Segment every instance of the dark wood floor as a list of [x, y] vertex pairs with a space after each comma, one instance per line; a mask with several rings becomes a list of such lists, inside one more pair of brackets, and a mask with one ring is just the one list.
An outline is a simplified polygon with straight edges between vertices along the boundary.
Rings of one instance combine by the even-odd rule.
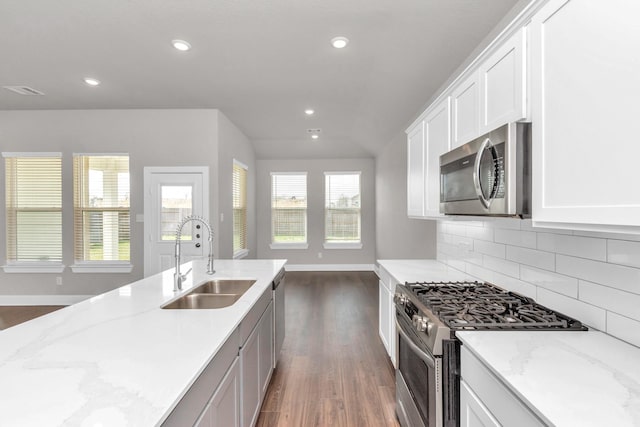
[[374, 273], [367, 272], [288, 272], [286, 278], [286, 336], [281, 356], [265, 398], [257, 426], [399, 426], [395, 414], [395, 389], [394, 370], [378, 335], [378, 280]]
[[0, 330], [5, 329], [57, 310], [62, 308], [65, 306], [0, 306]]

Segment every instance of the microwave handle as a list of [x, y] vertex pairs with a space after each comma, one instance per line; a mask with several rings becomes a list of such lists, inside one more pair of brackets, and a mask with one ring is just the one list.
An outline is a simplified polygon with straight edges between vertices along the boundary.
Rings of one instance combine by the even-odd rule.
[[[491, 149], [494, 161], [497, 161], [497, 152], [490, 139], [491, 138], [486, 138], [481, 145], [477, 153], [475, 160], [473, 178], [475, 191], [478, 198], [484, 207], [488, 209], [490, 207], [491, 203], [497, 192], [497, 182], [494, 183], [494, 187], [488, 199], [484, 197], [480, 180], [480, 166], [483, 153], [487, 148]], [[496, 182], [498, 178], [496, 173], [495, 181]]]

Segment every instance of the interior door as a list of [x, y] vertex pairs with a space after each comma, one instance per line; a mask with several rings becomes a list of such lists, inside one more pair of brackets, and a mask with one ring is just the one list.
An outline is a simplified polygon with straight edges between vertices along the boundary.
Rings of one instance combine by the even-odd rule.
[[[144, 252], [144, 277], [149, 276], [173, 267], [174, 265], [175, 243], [177, 227], [184, 218], [190, 215], [196, 215], [208, 218], [208, 167], [149, 167], [144, 169], [144, 189], [145, 193], [144, 222], [145, 237]], [[184, 225], [181, 235], [181, 263], [187, 262], [195, 258], [203, 257], [205, 248], [208, 248], [208, 238], [206, 229], [198, 222], [190, 222]]]

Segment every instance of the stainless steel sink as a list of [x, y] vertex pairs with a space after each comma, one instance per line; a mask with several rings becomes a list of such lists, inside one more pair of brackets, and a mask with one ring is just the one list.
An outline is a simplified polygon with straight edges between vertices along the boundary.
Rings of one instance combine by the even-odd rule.
[[198, 286], [183, 296], [161, 307], [163, 309], [215, 309], [227, 307], [235, 303], [256, 281], [252, 280], [228, 279], [217, 279], [208, 281]]

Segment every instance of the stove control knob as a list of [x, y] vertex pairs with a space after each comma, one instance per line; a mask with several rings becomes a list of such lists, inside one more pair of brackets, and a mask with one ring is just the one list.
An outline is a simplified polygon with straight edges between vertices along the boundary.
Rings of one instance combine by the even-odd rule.
[[429, 335], [431, 331], [432, 327], [432, 323], [428, 321], [428, 318], [424, 316], [420, 316], [416, 314], [412, 318], [412, 322], [414, 326], [418, 332], [427, 332], [427, 335]]
[[408, 303], [408, 298], [407, 296], [403, 294], [398, 292], [399, 293], [395, 293], [394, 298], [394, 303], [401, 305], [406, 305], [407, 301]]

